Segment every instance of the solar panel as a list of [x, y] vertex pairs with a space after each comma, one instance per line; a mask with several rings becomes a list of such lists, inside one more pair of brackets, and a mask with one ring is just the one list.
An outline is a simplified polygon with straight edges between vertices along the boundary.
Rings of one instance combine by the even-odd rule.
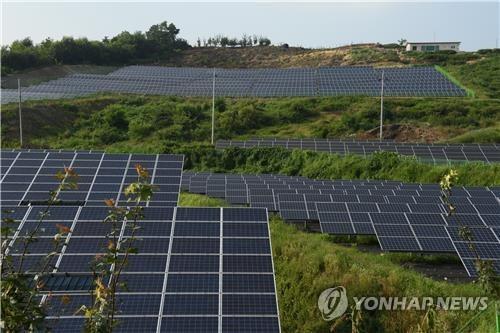
[[[191, 179], [197, 179], [201, 187], [213, 179], [222, 184], [231, 183], [231, 188], [247, 188], [251, 205], [275, 208], [284, 220], [291, 222], [303, 221], [309, 223], [317, 219], [322, 233], [352, 235], [376, 235], [384, 251], [401, 251], [437, 253], [457, 253], [452, 239], [445, 226], [452, 228], [461, 225], [468, 225], [472, 227], [500, 226], [498, 219], [498, 200], [492, 188], [478, 187], [455, 187], [453, 193], [453, 199], [457, 208], [454, 216], [448, 217], [444, 214], [447, 210], [441, 199], [441, 192], [437, 184], [407, 184], [395, 181], [351, 180], [313, 180], [302, 177], [292, 177], [281, 175], [238, 175], [205, 173], [198, 175], [187, 172], [185, 181], [188, 186]], [[249, 229], [240, 235], [246, 238], [246, 232], [257, 235], [253, 230]], [[468, 259], [463, 259], [465, 266]]]
[[[14, 150], [13, 153], [17, 153], [15, 163], [2, 176], [2, 205], [9, 203], [17, 205], [46, 205], [49, 197], [48, 191], [55, 189], [60, 181], [54, 177], [56, 173], [62, 171], [64, 167], [71, 167], [78, 175], [78, 188], [59, 192], [57, 197], [64, 205], [104, 206], [104, 200], [113, 199], [120, 206], [127, 204], [125, 195], [121, 194], [128, 184], [137, 180], [135, 165], [140, 164], [148, 169], [151, 183], [158, 186], [153, 196], [148, 202], [144, 202], [143, 206], [168, 206], [172, 207], [177, 205], [183, 164], [183, 157], [179, 155], [159, 155], [115, 154], [61, 151], [57, 152], [50, 151], [36, 152]], [[2, 165], [5, 160], [2, 156]]]
[[[119, 330], [167, 330], [199, 328], [225, 332], [242, 325], [264, 325], [272, 332], [280, 332], [269, 231], [267, 211], [261, 208], [230, 208], [144, 207], [144, 219], [139, 222], [142, 232], [133, 245], [138, 248], [139, 254], [131, 254], [119, 280], [127, 285], [119, 289], [117, 296]], [[86, 292], [92, 285], [90, 266], [97, 254], [104, 251], [109, 242], [104, 236], [108, 229], [101, 222], [108, 213], [105, 207], [51, 207], [51, 222], [70, 222], [71, 230], [66, 239], [66, 247], [54, 258], [53, 272], [46, 286], [46, 292], [53, 291], [59, 292], [50, 298], [49, 324], [63, 331], [70, 331], [80, 323], [83, 317], [75, 311], [83, 304], [90, 305], [90, 295]], [[42, 255], [53, 250], [53, 236], [41, 236], [37, 241], [29, 246], [29, 253], [24, 268], [28, 271]], [[13, 215], [21, 219], [21, 226], [27, 225], [26, 218], [35, 219], [45, 207], [14, 207], [17, 211]], [[23, 240], [17, 235], [10, 252], [18, 259], [16, 243]], [[119, 239], [126, 239], [129, 234], [122, 232]], [[69, 302], [63, 300], [65, 295], [69, 295]]]
[[[355, 67], [344, 66], [330, 68], [250, 69], [216, 69], [215, 92], [216, 96], [240, 97], [325, 96], [352, 95], [378, 96], [380, 92], [380, 79], [382, 69], [369, 67]], [[69, 98], [103, 92], [111, 92], [162, 95], [197, 96], [212, 96], [213, 70], [202, 68], [178, 68], [158, 66], [127, 66], [106, 75], [88, 74], [75, 74], [23, 88], [21, 96], [23, 102], [27, 100]], [[384, 68], [386, 81], [384, 93], [389, 96], [465, 96], [465, 91], [446, 78], [432, 67], [405, 67], [403, 68]], [[18, 91], [13, 89], [1, 89], [2, 103], [18, 102]], [[475, 152], [464, 151], [449, 151], [448, 154], [458, 154], [475, 156]], [[327, 150], [331, 148], [323, 143], [321, 150]], [[309, 146], [313, 146], [315, 142], [309, 142]]]
[[[220, 143], [216, 143], [216, 148], [222, 149], [236, 146], [244, 148], [259, 147], [281, 147], [287, 149], [296, 149], [309, 150], [321, 152], [328, 152], [342, 155], [353, 154], [366, 156], [377, 151], [392, 151], [405, 156], [413, 156], [427, 162], [438, 163], [448, 163], [456, 161], [480, 161], [486, 163], [494, 163], [500, 161], [500, 147], [495, 144], [480, 144], [468, 147], [463, 144], [448, 144], [441, 147], [431, 144], [388, 142], [378, 143], [378, 146], [374, 146], [374, 142], [370, 141], [351, 141], [340, 139], [314, 139], [269, 139], [255, 138], [250, 145], [248, 141], [239, 141], [225, 140]], [[467, 193], [467, 196], [480, 196], [485, 192], [480, 191], [477, 193]], [[331, 150], [325, 149], [325, 144], [330, 144]], [[487, 193], [484, 195], [489, 195], [492, 193]], [[313, 140], [312, 142], [306, 140]]]

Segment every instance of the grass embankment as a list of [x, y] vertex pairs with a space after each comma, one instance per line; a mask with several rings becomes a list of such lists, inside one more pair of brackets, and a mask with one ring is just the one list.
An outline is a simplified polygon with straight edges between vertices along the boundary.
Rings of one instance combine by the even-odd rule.
[[17, 79], [20, 79], [21, 87], [27, 87], [33, 85], [39, 84], [46, 81], [53, 80], [69, 75], [76, 74], [107, 74], [119, 68], [115, 66], [80, 65], [54, 65], [52, 66], [48, 66], [24, 70], [2, 77], [1, 86], [2, 88], [11, 89], [17, 89], [18, 85]]
[[497, 54], [493, 54], [487, 57], [471, 61], [464, 65], [447, 64], [444, 69], [459, 80], [465, 86], [474, 90], [476, 96], [479, 97], [500, 99], [500, 50]]
[[[416, 297], [479, 296], [486, 296], [480, 287], [471, 283], [452, 284], [433, 280], [409, 269], [402, 268], [390, 255], [364, 253], [355, 248], [332, 243], [331, 239], [328, 235], [306, 233], [284, 223], [278, 217], [272, 217], [270, 227], [281, 321], [283, 332], [328, 332], [331, 324], [323, 321], [317, 308], [317, 298], [324, 289], [341, 285], [347, 289], [348, 297], [357, 296], [383, 296]], [[366, 311], [361, 313], [361, 332], [417, 332], [419, 325], [424, 326], [426, 313], [421, 311]], [[456, 331], [466, 323], [476, 312], [448, 311], [437, 311], [432, 319], [433, 329], [424, 332], [441, 332]], [[493, 332], [495, 323], [493, 305], [476, 320], [466, 332]], [[180, 205], [201, 206], [218, 206], [225, 204], [219, 200], [212, 200], [200, 195], [181, 193]], [[337, 332], [351, 332], [350, 322], [346, 320], [339, 323]]]
[[192, 206], [201, 207], [225, 207], [229, 206], [225, 200], [214, 198], [202, 195], [189, 193], [185, 192], [181, 192], [179, 199], [178, 206], [185, 207], [194, 207]]
[[475, 97], [475, 92], [471, 89], [466, 87], [457, 79], [442, 67], [436, 64], [435, 69], [438, 71], [442, 74], [450, 81], [464, 90], [465, 90], [466, 93], [468, 97]]
[[366, 158], [354, 155], [346, 156], [297, 150], [288, 150], [280, 148], [256, 148], [248, 149], [234, 148], [222, 150], [199, 146], [200, 147], [184, 147], [168, 150], [174, 152], [185, 154], [185, 168], [203, 171], [211, 170], [217, 172], [250, 173], [277, 173], [289, 175], [298, 175], [318, 179], [365, 179], [398, 180], [405, 182], [438, 183], [444, 174], [448, 172], [451, 167], [459, 172], [458, 185], [475, 185], [488, 186], [500, 184], [500, 164], [468, 163], [458, 163], [451, 166], [445, 165], [434, 165], [420, 162], [412, 158], [399, 156], [395, 153], [385, 152], [372, 154]]
[[[160, 147], [170, 142], [209, 142], [211, 133], [211, 100], [204, 98], [184, 98], [157, 96], [101, 95], [67, 100], [45, 101], [32, 101], [23, 103], [24, 142], [29, 147], [72, 148], [103, 148], [130, 146]], [[220, 139], [266, 136], [283, 137], [315, 137], [322, 138], [345, 137], [374, 138], [378, 135], [369, 131], [379, 125], [379, 100], [367, 97], [326, 97], [320, 98], [221, 99], [216, 100], [216, 137]], [[446, 141], [474, 130], [493, 128], [500, 125], [500, 101], [457, 98], [444, 99], [428, 98], [387, 98], [385, 104], [386, 137], [403, 141]], [[18, 113], [17, 104], [2, 105], [2, 139], [4, 147], [12, 147], [18, 144]], [[481, 135], [476, 135], [475, 142], [483, 141]]]

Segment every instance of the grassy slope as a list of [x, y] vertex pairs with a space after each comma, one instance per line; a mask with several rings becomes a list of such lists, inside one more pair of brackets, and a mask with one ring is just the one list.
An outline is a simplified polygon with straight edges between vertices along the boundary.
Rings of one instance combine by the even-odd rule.
[[373, 64], [379, 66], [388, 66], [401, 65], [401, 56], [393, 49], [386, 49], [372, 45], [363, 46], [346, 46], [335, 48], [313, 49], [306, 49], [298, 47], [283, 48], [274, 46], [268, 47], [238, 48], [195, 48], [181, 52], [173, 59], [163, 61], [161, 65], [174, 66], [201, 67], [244, 68], [281, 68], [304, 67], [323, 67], [349, 65], [360, 65]]
[[[179, 98], [151, 96], [101, 95], [69, 100], [43, 101], [31, 101], [23, 104], [24, 139], [28, 144], [49, 147], [85, 148], [89, 144], [96, 148], [153, 145], [164, 141], [201, 142], [210, 140], [210, 100], [202, 98]], [[365, 97], [325, 97], [317, 98], [225, 99], [216, 116], [216, 134], [218, 138], [241, 138], [269, 136], [274, 137], [344, 137], [375, 138], [377, 134], [368, 131], [377, 127], [379, 120], [379, 103], [377, 99]], [[414, 98], [387, 98], [385, 104], [385, 125], [399, 125], [395, 131], [388, 126], [385, 131], [387, 139], [430, 142], [451, 140], [470, 131], [498, 127], [500, 123], [500, 101], [452, 98], [448, 99]], [[16, 146], [18, 134], [18, 112], [16, 104], [2, 105], [2, 137], [4, 146]], [[476, 132], [474, 142], [500, 142], [496, 131], [491, 131], [484, 139], [481, 132]], [[121, 112], [128, 123], [120, 127], [112, 118]]]
[[468, 185], [491, 186], [500, 184], [500, 163], [493, 164], [475, 163], [458, 163], [451, 166], [445, 164], [441, 165], [434, 165], [417, 161], [413, 158], [401, 157], [394, 153], [375, 153], [366, 158], [354, 155], [342, 156], [326, 153], [320, 153], [298, 150], [291, 150], [272, 148], [260, 148], [246, 149], [234, 148], [223, 150], [214, 150], [210, 147], [183, 147], [167, 151], [185, 154], [185, 168], [206, 171], [210, 170], [218, 172], [243, 173], [276, 173], [290, 175], [299, 175], [314, 179], [365, 179], [396, 180], [405, 182], [436, 183], [453, 167], [459, 174], [458, 185]]
[[117, 69], [119, 67], [109, 66], [85, 65], [56, 65], [52, 66], [31, 69], [9, 75], [2, 78], [1, 88], [17, 89], [17, 78], [21, 79], [21, 86], [25, 87], [37, 84], [69, 75], [77, 73], [86, 74], [106, 74]]
[[497, 55], [486, 58], [470, 62], [468, 65], [457, 65], [449, 64], [445, 66], [446, 70], [455, 77], [460, 80], [460, 82], [474, 91], [478, 97], [493, 98], [500, 99], [500, 55]]
[[[432, 296], [483, 296], [480, 287], [470, 283], [452, 284], [431, 280], [411, 270], [402, 268], [391, 259], [391, 255], [381, 255], [361, 252], [354, 247], [350, 248], [332, 243], [327, 235], [305, 233], [284, 223], [277, 217], [273, 217], [270, 226], [281, 320], [283, 332], [328, 332], [330, 324], [322, 320], [316, 305], [318, 295], [327, 288], [339, 285], [345, 286], [349, 296]], [[418, 311], [390, 312], [379, 311], [362, 313], [363, 331], [370, 332], [413, 332], [422, 321], [425, 314]], [[474, 313], [437, 311], [435, 332], [453, 331], [462, 326]], [[216, 207], [227, 204], [221, 200], [211, 199], [201, 195], [181, 193], [180, 204], [184, 206], [211, 206]], [[476, 332], [486, 332], [493, 331], [493, 314], [491, 310], [475, 321], [473, 326]], [[348, 321], [340, 322], [339, 332], [350, 332], [350, 325]]]
[[179, 206], [186, 207], [227, 207], [228, 203], [224, 200], [210, 197], [202, 195], [189, 193], [185, 192], [182, 192], [179, 199]]

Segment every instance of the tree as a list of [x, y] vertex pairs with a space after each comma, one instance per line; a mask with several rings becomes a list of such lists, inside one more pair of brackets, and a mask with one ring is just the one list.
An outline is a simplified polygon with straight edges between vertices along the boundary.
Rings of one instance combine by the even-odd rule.
[[220, 44], [222, 47], [226, 47], [229, 43], [229, 38], [225, 36], [223, 36], [222, 38], [221, 36]]
[[167, 21], [162, 22], [162, 23], [151, 26], [149, 30], [146, 33], [146, 39], [155, 43], [155, 48], [161, 53], [167, 53], [172, 52], [175, 44], [176, 37], [180, 30], [172, 23], [168, 24]]
[[261, 37], [263, 36], [259, 37], [259, 46], [267, 46], [271, 45], [271, 40], [269, 38], [265, 37]]

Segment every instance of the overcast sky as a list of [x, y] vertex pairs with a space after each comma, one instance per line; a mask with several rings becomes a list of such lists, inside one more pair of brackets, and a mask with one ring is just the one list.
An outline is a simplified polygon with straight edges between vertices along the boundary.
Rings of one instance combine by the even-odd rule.
[[314, 3], [283, 2], [275, 3], [264, 2], [256, 3], [135, 3], [131, 2], [97, 3], [42, 3], [4, 2], [2, 8], [2, 45], [8, 44], [15, 40], [30, 36], [36, 43], [46, 38], [59, 39], [63, 36], [86, 37], [100, 40], [106, 36], [112, 37], [122, 31], [147, 30], [151, 25], [164, 21], [173, 22], [180, 30], [180, 35], [194, 45], [198, 37], [209, 37], [219, 33], [239, 38], [244, 33], [268, 36], [274, 44], [287, 43], [294, 46], [313, 47], [331, 47], [354, 43], [372, 42], [389, 43], [404, 38], [413, 41], [462, 41], [462, 50], [472, 50], [495, 47], [498, 42], [500, 28], [499, 23], [500, 7], [497, 1], [487, 2], [444, 2], [440, 3], [420, 2], [372, 2]]

